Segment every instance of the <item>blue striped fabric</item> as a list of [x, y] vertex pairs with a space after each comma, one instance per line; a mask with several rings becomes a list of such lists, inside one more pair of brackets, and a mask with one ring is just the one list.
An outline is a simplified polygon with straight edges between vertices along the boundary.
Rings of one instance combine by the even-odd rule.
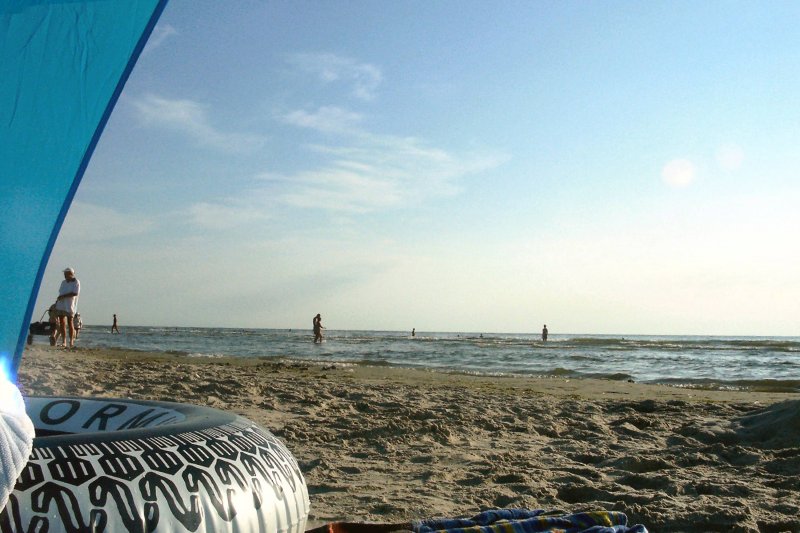
[[598, 511], [570, 514], [547, 512], [543, 510], [508, 509], [495, 509], [483, 512], [471, 518], [439, 519], [429, 519], [412, 523], [412, 528], [415, 533], [647, 533], [646, 527], [642, 525], [627, 526], [627, 517], [624, 513], [612, 511]]

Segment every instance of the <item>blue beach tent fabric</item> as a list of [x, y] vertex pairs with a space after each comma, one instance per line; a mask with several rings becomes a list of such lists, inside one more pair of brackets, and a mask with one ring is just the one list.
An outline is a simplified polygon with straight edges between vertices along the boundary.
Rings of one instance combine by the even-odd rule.
[[0, 371], [15, 379], [42, 276], [54, 243], [95, 146], [136, 60], [166, 4], [166, 0], [0, 0], [0, 245], [3, 303], [0, 319]]

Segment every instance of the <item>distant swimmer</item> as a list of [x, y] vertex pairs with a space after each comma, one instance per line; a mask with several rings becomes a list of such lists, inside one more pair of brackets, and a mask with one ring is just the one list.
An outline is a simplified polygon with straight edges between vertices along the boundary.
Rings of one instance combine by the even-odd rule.
[[412, 328], [411, 336], [414, 337], [415, 337], [415, 328]]
[[323, 339], [322, 338], [322, 331], [323, 327], [321, 324], [321, 315], [317, 314], [313, 319], [314, 343], [321, 343]]
[[111, 329], [111, 334], [115, 333], [119, 334], [120, 332], [118, 328], [117, 314], [113, 314], [113, 323]]
[[542, 334], [542, 341], [547, 341], [548, 335], [548, 329], [546, 325], [546, 323], [543, 327]]

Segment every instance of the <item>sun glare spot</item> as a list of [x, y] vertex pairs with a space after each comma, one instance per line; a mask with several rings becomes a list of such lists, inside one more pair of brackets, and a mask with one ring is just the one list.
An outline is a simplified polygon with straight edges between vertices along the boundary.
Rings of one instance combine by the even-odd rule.
[[674, 188], [681, 188], [686, 187], [692, 183], [696, 176], [696, 169], [694, 165], [691, 161], [684, 159], [676, 159], [667, 163], [663, 168], [661, 174], [665, 183]]

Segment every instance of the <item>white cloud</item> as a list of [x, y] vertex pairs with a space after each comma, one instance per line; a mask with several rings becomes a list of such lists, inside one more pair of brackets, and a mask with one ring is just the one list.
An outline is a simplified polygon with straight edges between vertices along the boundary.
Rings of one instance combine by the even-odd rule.
[[158, 24], [154, 29], [145, 46], [143, 53], [148, 53], [159, 47], [169, 38], [180, 33], [172, 26], [168, 24]]
[[231, 199], [223, 203], [214, 203], [202, 202], [194, 204], [187, 211], [190, 221], [195, 226], [206, 229], [230, 229], [239, 226], [261, 222], [271, 218], [265, 207], [257, 205], [251, 201]]
[[184, 213], [193, 225], [206, 229], [227, 229], [272, 220], [273, 214], [281, 205], [293, 208], [316, 209], [349, 216], [385, 210], [415, 207], [433, 198], [457, 194], [460, 190], [458, 181], [465, 176], [494, 168], [507, 161], [507, 156], [495, 154], [456, 154], [432, 147], [419, 139], [376, 135], [363, 133], [351, 136], [349, 145], [313, 145], [306, 147], [325, 161], [320, 166], [288, 174], [266, 172], [259, 175], [261, 185], [252, 188], [244, 193], [217, 201], [196, 203]]
[[197, 102], [187, 99], [169, 99], [152, 94], [138, 98], [134, 98], [129, 101], [138, 113], [140, 119], [144, 124], [176, 131], [188, 136], [201, 145], [215, 148], [226, 152], [237, 153], [244, 153], [251, 152], [261, 147], [266, 141], [265, 137], [234, 132], [224, 132], [214, 127], [210, 122], [208, 115], [207, 107]]
[[720, 146], [715, 154], [718, 165], [725, 170], [733, 171], [737, 170], [741, 167], [745, 157], [743, 149], [735, 144]]
[[262, 176], [280, 189], [277, 198], [280, 202], [297, 207], [364, 213], [386, 208], [403, 208], [420, 203], [429, 198], [455, 194], [459, 191], [458, 178], [490, 169], [503, 163], [508, 158], [500, 155], [455, 154], [426, 145], [423, 141], [413, 138], [360, 134], [352, 144], [345, 146], [329, 146], [317, 145], [309, 147], [319, 155], [328, 157], [328, 162], [319, 168], [288, 175], [266, 174]]
[[695, 180], [696, 174], [696, 167], [691, 161], [684, 159], [674, 159], [666, 164], [663, 168], [661, 174], [664, 181], [672, 187], [679, 188], [687, 187]]
[[378, 67], [367, 63], [360, 63], [354, 59], [327, 53], [313, 54], [309, 53], [293, 54], [288, 58], [288, 62], [304, 72], [312, 74], [324, 83], [343, 83], [349, 85], [352, 95], [363, 100], [370, 100], [374, 99], [376, 91], [383, 78], [381, 71]]
[[362, 115], [336, 106], [324, 106], [313, 112], [308, 112], [304, 110], [296, 110], [288, 113], [281, 118], [288, 124], [327, 133], [342, 133], [355, 132], [362, 120]]
[[395, 182], [375, 176], [373, 172], [365, 171], [360, 172], [338, 167], [334, 164], [330, 167], [279, 178], [283, 183], [284, 192], [277, 197], [280, 202], [296, 207], [324, 209], [334, 211], [346, 211], [354, 213], [362, 213], [399, 205], [403, 197], [402, 193]]

